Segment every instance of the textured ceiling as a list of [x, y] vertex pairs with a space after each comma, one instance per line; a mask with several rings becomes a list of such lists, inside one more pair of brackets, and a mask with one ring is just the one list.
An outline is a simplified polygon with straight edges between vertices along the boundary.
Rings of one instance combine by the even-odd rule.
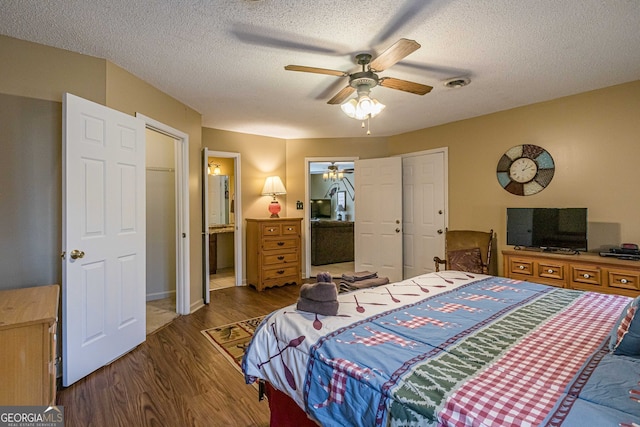
[[[381, 87], [373, 88], [372, 95], [388, 106], [379, 116], [371, 120], [372, 136], [389, 136], [568, 95], [640, 79], [640, 0], [436, 0], [430, 1], [372, 0], [154, 0], [0, 0], [0, 34], [61, 48], [109, 60], [201, 113], [205, 127], [284, 138], [359, 137], [365, 134], [358, 121], [346, 117], [337, 106], [325, 102], [348, 83], [347, 79], [324, 75], [284, 71], [284, 65], [293, 64], [357, 72], [352, 56], [363, 51], [379, 54], [401, 37], [416, 40], [422, 47], [380, 75], [389, 76], [434, 86], [432, 93], [421, 96]], [[447, 89], [442, 82], [461, 75], [471, 78], [471, 85], [460, 89]]]

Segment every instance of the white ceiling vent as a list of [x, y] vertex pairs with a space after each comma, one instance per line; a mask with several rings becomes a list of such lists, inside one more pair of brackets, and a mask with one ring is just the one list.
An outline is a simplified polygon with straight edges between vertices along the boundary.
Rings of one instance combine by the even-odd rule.
[[444, 82], [444, 86], [448, 88], [460, 88], [465, 86], [469, 84], [470, 83], [470, 79], [466, 77], [458, 77], [460, 78], [456, 78], [448, 80]]

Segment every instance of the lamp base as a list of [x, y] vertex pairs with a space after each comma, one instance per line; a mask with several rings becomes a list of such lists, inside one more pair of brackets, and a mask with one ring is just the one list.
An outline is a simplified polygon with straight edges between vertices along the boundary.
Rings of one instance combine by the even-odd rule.
[[273, 200], [270, 204], [268, 209], [271, 214], [270, 218], [279, 218], [278, 214], [281, 210], [281, 206], [277, 200]]

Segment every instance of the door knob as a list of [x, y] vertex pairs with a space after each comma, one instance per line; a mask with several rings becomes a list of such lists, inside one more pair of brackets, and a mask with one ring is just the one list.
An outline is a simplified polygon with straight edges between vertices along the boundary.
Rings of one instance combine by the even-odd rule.
[[443, 230], [442, 229], [438, 229], [440, 230], [437, 230], [438, 235], [439, 234], [443, 234]]
[[70, 255], [71, 259], [76, 259], [83, 258], [85, 254], [84, 252], [76, 249], [75, 249], [71, 251]]
[[396, 228], [395, 231], [397, 233], [399, 233], [401, 231], [400, 228]]

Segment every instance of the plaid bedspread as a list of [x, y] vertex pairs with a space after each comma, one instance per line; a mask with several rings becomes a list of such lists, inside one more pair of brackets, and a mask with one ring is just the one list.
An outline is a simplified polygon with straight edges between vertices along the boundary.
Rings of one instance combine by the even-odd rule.
[[608, 338], [618, 316], [629, 301], [627, 297], [562, 289], [497, 277], [448, 271], [441, 273], [432, 273], [389, 285], [339, 295], [340, 308], [337, 316], [324, 316], [297, 311], [293, 305], [277, 311], [266, 318], [256, 332], [242, 363], [248, 384], [261, 377], [290, 396], [314, 419], [324, 426], [538, 426], [640, 426], [640, 390], [640, 360], [608, 354]]

